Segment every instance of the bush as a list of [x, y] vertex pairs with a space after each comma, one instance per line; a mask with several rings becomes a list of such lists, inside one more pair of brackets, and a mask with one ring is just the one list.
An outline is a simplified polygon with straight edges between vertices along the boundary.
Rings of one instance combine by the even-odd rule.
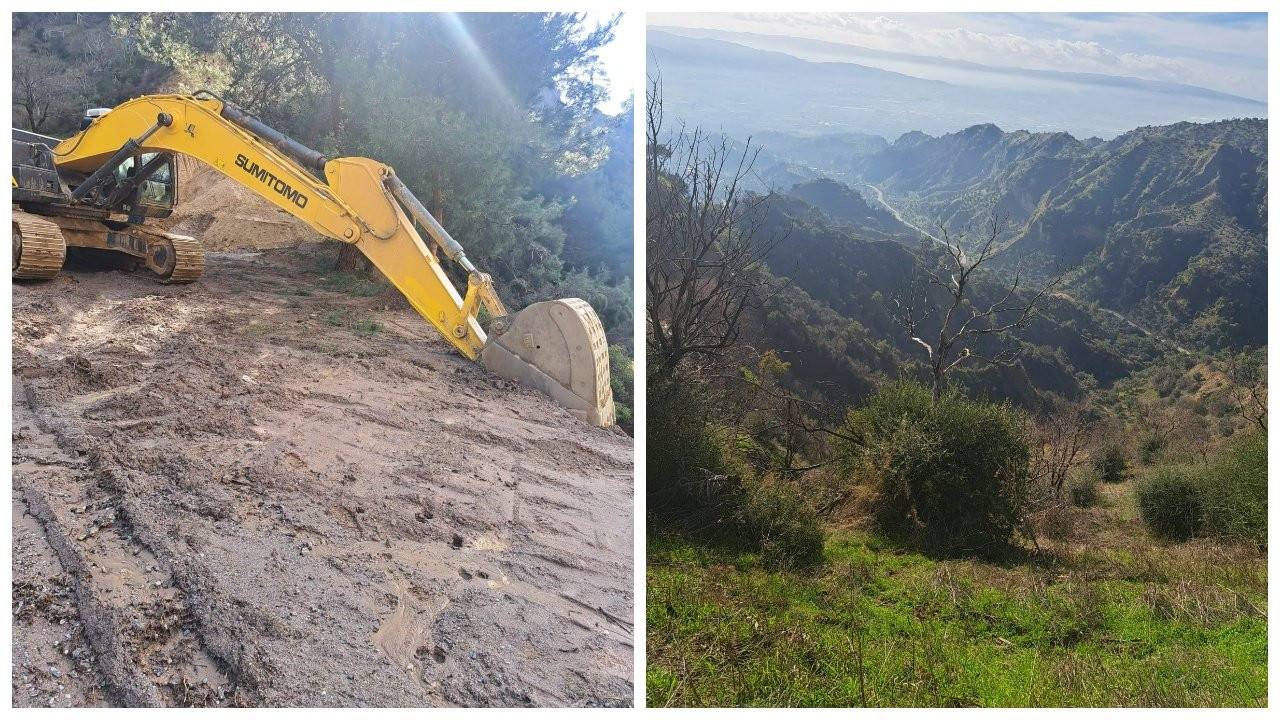
[[822, 563], [825, 536], [817, 513], [795, 494], [780, 486], [768, 483], [761, 483], [749, 488], [737, 519], [744, 537], [750, 538], [756, 543], [765, 564], [771, 568], [784, 569], [807, 567]]
[[1135, 489], [1135, 496], [1143, 522], [1154, 535], [1173, 540], [1183, 541], [1201, 533], [1203, 526], [1204, 495], [1205, 489], [1203, 478], [1190, 468], [1174, 467], [1164, 467], [1156, 470], [1140, 481]]
[[750, 471], [725, 450], [725, 440], [707, 415], [713, 405], [707, 391], [697, 382], [682, 379], [658, 380], [651, 378], [648, 386], [647, 496], [650, 519], [661, 528], [705, 541], [749, 551], [759, 551], [766, 566], [780, 569], [797, 568], [816, 564], [822, 561], [824, 535], [817, 513], [783, 485], [751, 479]]
[[1141, 440], [1139, 448], [1139, 460], [1143, 466], [1148, 466], [1153, 465], [1160, 457], [1166, 447], [1167, 443], [1166, 439], [1158, 435], [1152, 434], [1146, 436]]
[[1235, 440], [1226, 453], [1213, 463], [1205, 474], [1204, 521], [1206, 533], [1228, 540], [1253, 542], [1265, 548], [1267, 542], [1267, 439], [1265, 433], [1256, 432]]
[[647, 470], [646, 485], [648, 508], [658, 519], [674, 523], [679, 529], [688, 530], [715, 525], [740, 504], [741, 484], [728, 473], [720, 442], [706, 417], [707, 399], [699, 385], [691, 381], [676, 379], [660, 381], [652, 378], [648, 384], [648, 427], [646, 441]]
[[1102, 448], [1093, 459], [1093, 465], [1103, 483], [1118, 483], [1127, 479], [1127, 460], [1124, 452], [1118, 445], [1109, 445]]
[[633, 419], [634, 391], [634, 363], [622, 346], [616, 345], [610, 345], [608, 349], [610, 368], [610, 381], [612, 394], [614, 399], [617, 422], [628, 434], [634, 434]]
[[1098, 475], [1093, 472], [1085, 472], [1072, 481], [1068, 489], [1071, 501], [1074, 506], [1081, 508], [1088, 508], [1097, 504], [1099, 497], [1098, 488], [1099, 482]]
[[878, 390], [861, 409], [850, 413], [842, 434], [855, 439], [846, 445], [855, 481], [867, 490], [864, 502], [883, 531], [915, 537], [931, 549], [947, 552], [995, 550], [1008, 544], [1024, 520], [1030, 453], [1021, 415], [1009, 405], [969, 400], [952, 389], [935, 404], [928, 388], [913, 382], [901, 381]]

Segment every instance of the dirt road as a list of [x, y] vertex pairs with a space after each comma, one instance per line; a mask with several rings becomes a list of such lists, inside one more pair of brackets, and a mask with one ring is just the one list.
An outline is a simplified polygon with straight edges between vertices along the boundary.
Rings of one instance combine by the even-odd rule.
[[69, 269], [54, 281], [14, 286], [14, 576], [13, 694], [17, 705], [266, 705], [275, 706], [625, 705], [632, 703], [632, 459], [630, 438], [583, 424], [536, 392], [498, 381], [457, 354], [405, 305], [388, 296], [368, 298], [319, 288], [314, 247], [302, 250], [208, 255], [205, 276], [194, 285], [167, 288], [137, 274]]

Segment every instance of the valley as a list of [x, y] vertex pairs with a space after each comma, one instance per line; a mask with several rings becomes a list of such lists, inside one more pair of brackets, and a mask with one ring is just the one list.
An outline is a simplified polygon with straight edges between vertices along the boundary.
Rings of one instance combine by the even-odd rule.
[[[1085, 70], [1087, 59], [1060, 56], [1051, 69], [993, 39], [1054, 52], [1074, 47], [1069, 28], [1125, 26], [1124, 15], [910, 14], [665, 15], [651, 31], [648, 160], [647, 698], [652, 707], [1239, 707], [1267, 705], [1268, 131], [1265, 102], [1238, 104], [1218, 87]], [[1257, 45], [1266, 23], [1242, 15], [1240, 33]], [[1035, 38], [975, 32], [990, 27], [1038, 30]], [[1150, 15], [1145, 21], [1207, 26], [1206, 20]]]

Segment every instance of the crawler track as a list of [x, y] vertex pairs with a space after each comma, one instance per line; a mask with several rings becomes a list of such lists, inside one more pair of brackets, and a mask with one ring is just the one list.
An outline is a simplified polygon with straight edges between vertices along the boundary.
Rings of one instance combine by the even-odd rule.
[[[198, 241], [191, 237], [167, 232], [146, 226], [135, 226], [129, 231], [146, 238], [150, 247], [148, 254], [148, 267], [158, 274], [164, 284], [183, 284], [193, 282], [200, 277], [204, 269], [204, 256], [202, 247]], [[172, 268], [161, 272], [160, 267], [167, 267], [172, 261]]]
[[38, 216], [15, 209], [13, 213], [13, 279], [47, 279], [55, 277], [61, 271], [66, 255], [66, 246], [59, 227], [55, 224]]

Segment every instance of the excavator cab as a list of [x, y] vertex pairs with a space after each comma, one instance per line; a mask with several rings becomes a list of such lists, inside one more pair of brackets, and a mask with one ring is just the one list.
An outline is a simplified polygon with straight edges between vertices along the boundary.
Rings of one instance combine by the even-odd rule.
[[165, 218], [171, 214], [176, 204], [177, 170], [172, 155], [165, 153], [143, 153], [123, 161], [113, 172], [118, 187], [136, 178], [139, 172], [147, 173], [140, 182], [136, 182], [135, 193], [122, 199], [118, 208], [124, 215]]

